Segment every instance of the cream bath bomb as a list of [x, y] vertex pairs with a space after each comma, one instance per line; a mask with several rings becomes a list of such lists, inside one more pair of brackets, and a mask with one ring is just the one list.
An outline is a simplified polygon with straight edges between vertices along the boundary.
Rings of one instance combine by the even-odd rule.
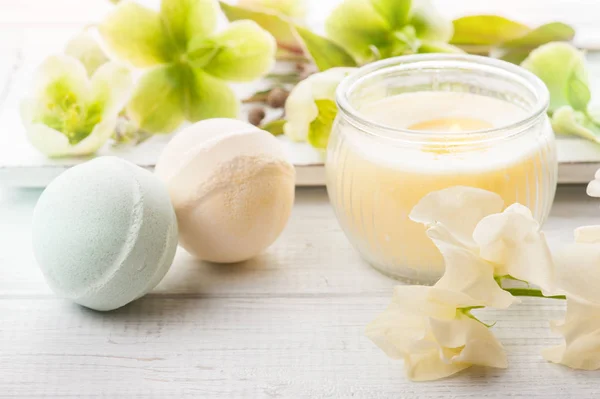
[[156, 286], [170, 268], [177, 246], [177, 221], [165, 184], [148, 171], [116, 157], [101, 157], [67, 170], [53, 181], [42, 194], [34, 211], [32, 225], [32, 234], [34, 254], [50, 287], [58, 294], [86, 307], [103, 311], [116, 309], [144, 295]]
[[293, 205], [295, 185], [295, 172], [293, 167], [286, 159], [281, 143], [269, 133], [243, 121], [228, 119], [212, 119], [199, 122], [186, 128], [171, 140], [162, 153], [156, 167], [156, 173], [167, 185], [178, 219], [180, 244], [190, 253], [200, 259], [221, 263], [228, 263], [246, 260], [260, 253], [276, 240], [287, 222]]

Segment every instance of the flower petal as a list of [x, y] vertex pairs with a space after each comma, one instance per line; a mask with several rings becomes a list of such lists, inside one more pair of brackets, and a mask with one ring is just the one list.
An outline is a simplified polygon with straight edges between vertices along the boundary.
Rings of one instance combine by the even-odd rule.
[[287, 123], [284, 127], [284, 134], [295, 141], [307, 141], [312, 122], [316, 120], [319, 115], [319, 109], [315, 100], [327, 100], [334, 101], [336, 88], [343, 79], [351, 73], [357, 68], [340, 67], [329, 69], [323, 72], [314, 74], [303, 80], [294, 87], [290, 93], [285, 105], [285, 111]]
[[55, 91], [58, 90], [68, 90], [79, 100], [86, 101], [88, 97], [90, 88], [86, 70], [83, 64], [74, 57], [61, 55], [54, 55], [45, 59], [43, 63], [36, 70], [33, 83], [32, 96], [36, 98], [41, 102], [50, 102], [59, 97], [65, 96]]
[[252, 9], [235, 6], [222, 1], [220, 1], [221, 8], [229, 21], [248, 20], [252, 20], [273, 35], [277, 42], [279, 49], [284, 52], [289, 52], [293, 54], [302, 54], [302, 49], [300, 43], [293, 31], [292, 24], [283, 16], [275, 12], [265, 9]]
[[67, 44], [65, 50], [65, 54], [73, 57], [81, 61], [85, 67], [89, 76], [91, 76], [100, 66], [109, 61], [108, 57], [106, 55], [92, 34], [86, 31], [85, 31], [72, 38]]
[[118, 57], [138, 67], [146, 67], [168, 62], [177, 54], [177, 50], [165, 34], [160, 16], [157, 12], [133, 2], [123, 2], [100, 24], [99, 31], [109, 47]]
[[129, 100], [133, 87], [133, 81], [130, 70], [124, 66], [113, 62], [109, 62], [99, 67], [93, 75], [91, 81], [91, 101], [102, 103], [103, 114], [106, 116], [110, 115], [113, 116], [118, 114], [125, 106]]
[[154, 68], [146, 72], [141, 78], [136, 87], [132, 97], [127, 106], [127, 115], [142, 129], [152, 133], [169, 133], [178, 127], [184, 119], [183, 102], [185, 77], [181, 67], [174, 65], [167, 65]]
[[592, 197], [600, 197], [600, 169], [596, 172], [595, 177], [595, 179], [590, 182], [587, 187], [587, 195], [591, 196]]
[[454, 30], [452, 22], [450, 19], [444, 17], [433, 5], [430, 0], [413, 0], [413, 8], [410, 23], [416, 30], [417, 37], [424, 40], [434, 41], [447, 42], [452, 38]]
[[335, 8], [326, 20], [325, 27], [328, 37], [332, 39], [348, 51], [354, 58], [360, 62], [366, 62], [372, 60], [374, 57], [373, 47], [377, 48], [388, 44], [391, 29], [389, 24], [382, 15], [378, 13], [369, 0], [346, 0]]
[[594, 226], [583, 226], [578, 228], [574, 230], [575, 240], [576, 243], [593, 243], [600, 244], [600, 228], [599, 224]]
[[175, 44], [182, 52], [186, 51], [189, 41], [194, 37], [205, 37], [211, 34], [216, 28], [219, 9], [218, 1], [214, 0], [162, 0], [160, 14], [161, 19], [170, 37]]
[[499, 276], [508, 275], [537, 285], [546, 291], [553, 291], [555, 278], [552, 257], [544, 235], [539, 229], [539, 225], [527, 207], [519, 204], [513, 204], [502, 213], [488, 216], [481, 220], [474, 231], [473, 236], [480, 249], [480, 256], [484, 259], [497, 265], [495, 274]]
[[436, 380], [447, 377], [467, 368], [472, 365], [468, 363], [459, 363], [461, 362], [451, 363], [446, 362], [439, 356], [439, 351], [435, 350], [422, 354], [412, 354], [405, 357], [405, 366], [408, 378], [413, 381], [429, 381]]
[[455, 319], [450, 321], [431, 319], [429, 321], [432, 333], [436, 340], [442, 347], [449, 348], [460, 348], [457, 354], [447, 360], [453, 363], [463, 363], [490, 367], [503, 368], [507, 368], [507, 363], [506, 354], [502, 346], [495, 336], [491, 333], [490, 329], [480, 322], [463, 315], [461, 315]]
[[224, 82], [200, 70], [186, 69], [186, 78], [184, 102], [184, 111], [187, 120], [194, 122], [200, 120], [212, 118], [233, 118], [237, 117], [239, 110], [239, 102], [233, 90]]
[[[203, 69], [208, 73], [219, 78], [231, 81], [251, 81], [256, 79], [270, 71], [275, 62], [276, 42], [272, 35], [252, 21], [235, 21], [229, 25], [227, 29], [209, 39], [212, 45], [217, 49], [216, 53]], [[193, 52], [195, 45], [202, 45], [203, 41], [197, 42], [195, 38], [190, 44], [189, 51]]]
[[597, 289], [600, 284], [600, 244], [596, 243], [585, 243], [580, 241], [590, 239], [589, 235], [584, 232], [584, 238], [579, 237], [580, 242], [575, 243], [564, 246], [554, 252], [556, 288], [552, 291], [558, 294], [566, 294], [571, 298], [578, 298], [588, 300], [595, 303], [600, 303], [600, 291]]
[[576, 87], [587, 86], [587, 79], [585, 65], [584, 53], [569, 43], [561, 42], [552, 42], [539, 47], [530, 53], [530, 54], [521, 65], [535, 74], [546, 84], [550, 93], [550, 102], [549, 111], [552, 112], [565, 105], [570, 105], [576, 107], [570, 102], [572, 92], [571, 88]]
[[576, 300], [572, 298], [567, 298], [567, 311], [564, 322], [555, 324], [553, 330], [563, 335], [565, 339], [564, 343], [556, 347], [545, 349], [542, 353], [546, 360], [556, 363], [560, 363], [572, 368], [588, 370], [595, 370], [600, 368], [600, 305], [585, 301]]
[[427, 233], [441, 253], [445, 262], [445, 272], [441, 279], [436, 283], [435, 287], [464, 293], [472, 298], [480, 301], [482, 305], [498, 308], [507, 308], [519, 300], [500, 287], [494, 278], [494, 265], [487, 262], [475, 253], [461, 245], [445, 227], [438, 225], [428, 229]]
[[[77, 156], [89, 155], [95, 152], [106, 143], [114, 131], [116, 124], [116, 116], [111, 118], [106, 118], [96, 125], [89, 135], [75, 145], [70, 144], [68, 138], [64, 134], [41, 123], [24, 122], [28, 139], [35, 148], [44, 154], [50, 157]], [[28, 107], [30, 108], [29, 100], [24, 100], [21, 106], [21, 112], [23, 120], [30, 120]]]
[[371, 0], [371, 2], [376, 11], [387, 21], [391, 29], [394, 30], [401, 28], [408, 22], [411, 11], [412, 1], [410, 0]]
[[437, 223], [445, 227], [461, 245], [470, 248], [474, 247], [473, 232], [478, 222], [486, 216], [496, 213], [501, 212], [505, 202], [498, 194], [477, 188], [461, 186], [455, 186], [449, 188], [429, 193], [421, 199], [409, 214], [409, 218], [415, 222], [430, 225]]

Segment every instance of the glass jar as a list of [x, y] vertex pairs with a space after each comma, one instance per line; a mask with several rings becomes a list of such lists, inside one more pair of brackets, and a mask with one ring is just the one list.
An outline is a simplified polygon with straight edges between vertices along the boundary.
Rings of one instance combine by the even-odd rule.
[[503, 61], [470, 55], [426, 54], [398, 57], [369, 64], [348, 77], [338, 87], [336, 98], [339, 111], [330, 136], [326, 165], [328, 193], [338, 219], [346, 235], [367, 262], [380, 271], [394, 278], [421, 283], [434, 283], [443, 274], [444, 266], [441, 254], [426, 235], [425, 227], [409, 220], [408, 215], [416, 203], [427, 193], [456, 185], [477, 187], [498, 193], [504, 200], [506, 206], [518, 202], [530, 208], [540, 225], [547, 218], [555, 194], [557, 178], [557, 162], [554, 136], [546, 112], [550, 95], [543, 82], [525, 69]]

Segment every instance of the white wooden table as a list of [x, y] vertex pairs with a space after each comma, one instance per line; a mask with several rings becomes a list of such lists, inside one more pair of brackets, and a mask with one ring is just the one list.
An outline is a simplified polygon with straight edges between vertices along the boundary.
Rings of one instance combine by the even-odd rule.
[[[485, 311], [484, 320], [499, 321], [493, 329], [508, 351], [509, 370], [472, 368], [450, 378], [431, 383], [412, 383], [405, 379], [401, 362], [391, 361], [362, 334], [366, 324], [387, 305], [395, 282], [373, 270], [361, 260], [337, 225], [324, 188], [298, 189], [293, 215], [282, 237], [264, 254], [251, 261], [234, 265], [216, 265], [195, 261], [181, 248], [168, 275], [151, 294], [117, 311], [106, 313], [91, 311], [56, 297], [47, 287], [33, 257], [30, 242], [30, 220], [39, 190], [0, 189], [0, 397], [108, 398], [442, 398], [600, 398], [600, 372], [580, 372], [545, 362], [539, 354], [540, 349], [560, 342], [548, 329], [548, 320], [561, 317], [564, 305], [559, 301], [529, 299], [507, 311]], [[551, 217], [544, 228], [552, 244], [571, 239], [572, 231], [578, 225], [600, 223], [600, 201], [586, 196], [582, 186], [560, 187]]]

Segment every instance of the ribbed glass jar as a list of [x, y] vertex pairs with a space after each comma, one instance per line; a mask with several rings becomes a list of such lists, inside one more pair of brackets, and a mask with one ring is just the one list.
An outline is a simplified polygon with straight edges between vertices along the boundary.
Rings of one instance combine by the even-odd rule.
[[[488, 58], [468, 55], [427, 54], [407, 56], [384, 60], [365, 66], [344, 80], [338, 88], [336, 99], [339, 111], [331, 133], [326, 162], [328, 192], [340, 224], [351, 242], [373, 267], [394, 278], [423, 283], [433, 283], [442, 275], [444, 268], [442, 256], [425, 234], [425, 227], [408, 219], [411, 209], [426, 193], [457, 185], [477, 187], [498, 193], [505, 201], [506, 206], [518, 202], [530, 208], [538, 222], [543, 223], [548, 216], [556, 189], [557, 163], [554, 136], [546, 113], [549, 97], [547, 88], [536, 76], [513, 64]], [[449, 127], [445, 132], [443, 126], [447, 123]], [[421, 126], [417, 131], [411, 126]]]

